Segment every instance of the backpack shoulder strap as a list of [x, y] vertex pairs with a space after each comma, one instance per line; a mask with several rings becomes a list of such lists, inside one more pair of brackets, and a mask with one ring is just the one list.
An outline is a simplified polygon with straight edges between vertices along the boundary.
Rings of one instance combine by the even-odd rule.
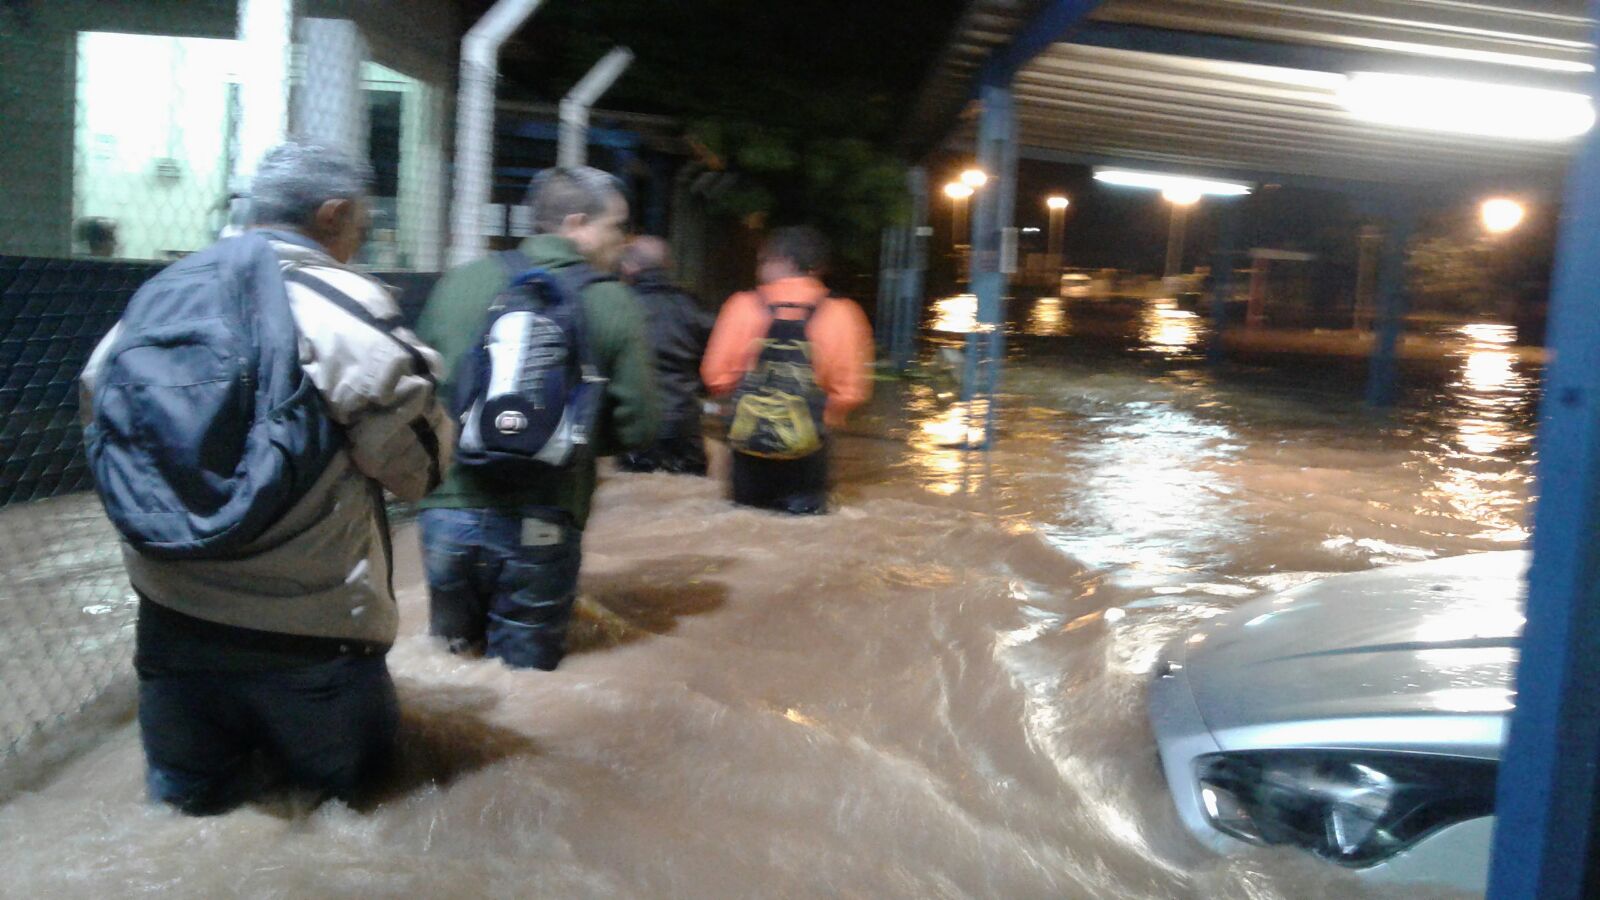
[[431, 383], [435, 381], [431, 369], [419, 350], [393, 333], [404, 324], [399, 316], [380, 317], [353, 297], [327, 282], [296, 267], [289, 270], [284, 276], [285, 281], [301, 285], [315, 292], [324, 299], [348, 313], [370, 327], [382, 333], [403, 350], [412, 361], [415, 374]]
[[597, 283], [618, 281], [617, 276], [601, 273], [584, 262], [549, 270], [552, 276], [561, 282], [563, 288], [570, 292], [574, 298], [581, 298], [582, 291]]
[[588, 264], [580, 263], [547, 270], [551, 278], [558, 283], [561, 289], [570, 299], [572, 306], [572, 319], [580, 364], [586, 376], [599, 377], [600, 373], [589, 338], [586, 316], [582, 295], [583, 291], [595, 284], [617, 280], [615, 276], [600, 273]]

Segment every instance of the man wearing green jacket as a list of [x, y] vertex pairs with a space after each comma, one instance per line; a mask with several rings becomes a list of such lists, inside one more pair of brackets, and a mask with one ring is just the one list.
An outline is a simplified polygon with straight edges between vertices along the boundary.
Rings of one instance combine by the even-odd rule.
[[[592, 358], [609, 382], [593, 454], [584, 454], [566, 468], [517, 483], [495, 480], [459, 465], [452, 466], [441, 486], [422, 503], [421, 526], [425, 568], [430, 590], [430, 633], [444, 638], [454, 652], [478, 650], [515, 668], [554, 669], [559, 662], [577, 588], [582, 536], [597, 478], [594, 457], [647, 446], [655, 436], [658, 416], [644, 310], [628, 288], [608, 279], [589, 285], [581, 294], [585, 333]], [[628, 208], [614, 177], [588, 166], [541, 171], [528, 192], [536, 232], [518, 248], [537, 267], [556, 269], [585, 264], [604, 274], [613, 270], [624, 240]], [[509, 283], [508, 267], [502, 259], [488, 258], [449, 272], [436, 286], [418, 322], [417, 334], [440, 353], [450, 373], [470, 346], [481, 339], [488, 306]]]

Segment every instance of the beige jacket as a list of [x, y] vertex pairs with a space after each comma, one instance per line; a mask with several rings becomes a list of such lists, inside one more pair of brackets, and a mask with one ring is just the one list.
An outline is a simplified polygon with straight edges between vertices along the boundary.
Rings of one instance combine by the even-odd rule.
[[[289, 280], [288, 295], [298, 328], [301, 365], [321, 394], [330, 417], [344, 429], [348, 443], [311, 490], [240, 559], [171, 561], [146, 557], [124, 544], [123, 556], [132, 585], [149, 600], [188, 616], [222, 624], [279, 633], [391, 643], [399, 623], [392, 587], [392, 556], [381, 494], [385, 488], [404, 500], [419, 500], [449, 463], [455, 433], [436, 395], [435, 381], [441, 376], [439, 357], [405, 328], [379, 329], [348, 311], [315, 287]], [[339, 263], [317, 248], [274, 238], [286, 275], [296, 270], [353, 299], [379, 320], [397, 320], [398, 307], [382, 283]], [[116, 328], [98, 345], [82, 376], [82, 409], [87, 416], [98, 373], [117, 332]], [[431, 377], [421, 376], [403, 342], [421, 353], [431, 368]]]

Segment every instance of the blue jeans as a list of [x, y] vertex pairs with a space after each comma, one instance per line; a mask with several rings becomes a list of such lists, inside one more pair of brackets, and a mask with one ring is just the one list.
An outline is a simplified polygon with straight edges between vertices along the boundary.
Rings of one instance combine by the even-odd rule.
[[517, 510], [471, 509], [425, 509], [420, 517], [425, 569], [430, 591], [430, 633], [445, 639], [454, 653], [476, 648], [512, 667], [554, 670], [564, 654], [564, 642], [577, 590], [582, 535], [564, 512], [541, 508]]
[[150, 797], [196, 815], [220, 814], [250, 799], [264, 785], [260, 770], [251, 763], [255, 753], [266, 753], [274, 768], [281, 768], [290, 784], [347, 800], [381, 776], [391, 762], [399, 719], [394, 687], [382, 655], [361, 657], [345, 656], [307, 666], [255, 672], [196, 672], [140, 678], [138, 718], [148, 767], [146, 779]]

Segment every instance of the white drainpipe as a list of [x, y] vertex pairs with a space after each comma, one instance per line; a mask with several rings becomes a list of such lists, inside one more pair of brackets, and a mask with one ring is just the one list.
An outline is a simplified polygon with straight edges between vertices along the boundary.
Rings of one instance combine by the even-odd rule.
[[625, 47], [616, 47], [599, 61], [561, 101], [559, 108], [558, 164], [563, 167], [580, 166], [586, 164], [587, 136], [590, 108], [615, 82], [630, 64], [634, 57], [633, 53]]
[[491, 198], [490, 171], [492, 162], [495, 92], [500, 47], [540, 6], [543, 0], [500, 0], [470, 29], [462, 40], [457, 117], [457, 140], [454, 170], [450, 264], [456, 266], [473, 261], [484, 254], [487, 244], [482, 225], [483, 211]]

